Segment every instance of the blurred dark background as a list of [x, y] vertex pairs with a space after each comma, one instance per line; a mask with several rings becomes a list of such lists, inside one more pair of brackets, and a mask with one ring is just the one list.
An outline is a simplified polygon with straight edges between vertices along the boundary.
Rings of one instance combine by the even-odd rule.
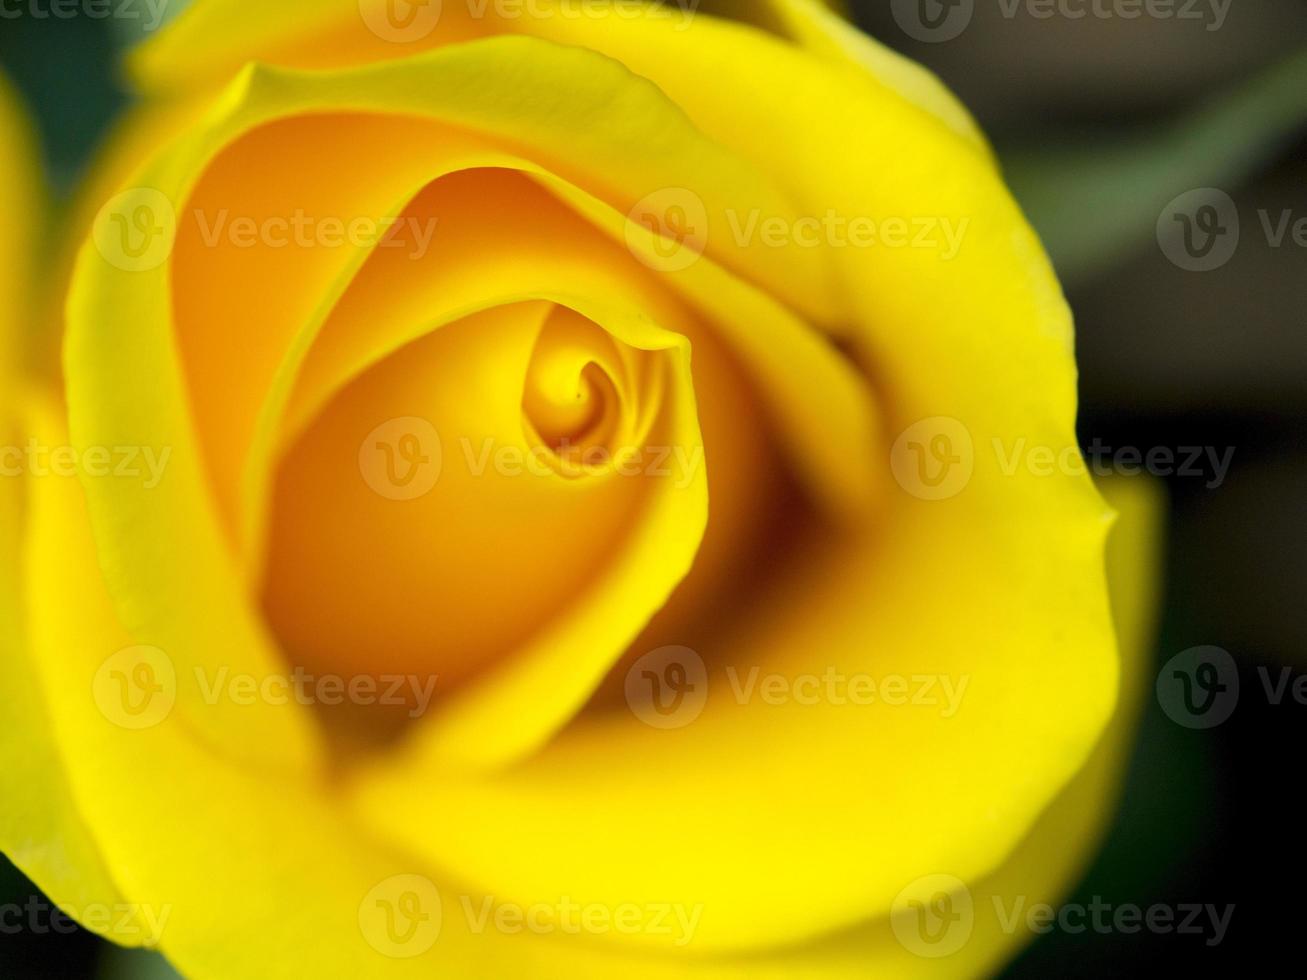
[[[1307, 672], [1307, 236], [1294, 241], [1294, 223], [1307, 220], [1307, 2], [1288, 0], [1174, 0], [1171, 16], [1124, 17], [1131, 0], [1059, 0], [1060, 6], [1011, 0], [860, 2], [855, 12], [868, 32], [936, 71], [974, 112], [998, 151], [1015, 192], [1048, 245], [1076, 314], [1082, 383], [1081, 438], [1086, 447], [1235, 450], [1228, 475], [1163, 475], [1169, 493], [1164, 602], [1146, 709], [1122, 805], [1103, 848], [1069, 902], [1236, 906], [1224, 939], [1152, 931], [1073, 934], [1059, 928], [1037, 940], [1003, 975], [1015, 978], [1133, 976], [1246, 969], [1270, 950], [1288, 951], [1300, 924], [1303, 806], [1299, 797], [1307, 707], [1292, 698], [1292, 683]], [[68, 191], [124, 98], [113, 61], [132, 35], [130, 22], [79, 18], [0, 20], [0, 61], [38, 114], [48, 174], [57, 195]], [[0, 936], [0, 977], [168, 977], [162, 960], [117, 952], [76, 929], [68, 934]], [[1218, 646], [1231, 654], [1241, 682], [1237, 703], [1221, 724], [1191, 730], [1162, 708], [1151, 680], [1173, 656], [1196, 646]], [[1222, 265], [1190, 272], [1156, 233], [1179, 195], [1196, 188], [1218, 188], [1233, 200], [1239, 219], [1238, 246]], [[0, 904], [26, 901], [33, 887], [0, 858]], [[1267, 677], [1290, 682], [1280, 703], [1265, 690]]]

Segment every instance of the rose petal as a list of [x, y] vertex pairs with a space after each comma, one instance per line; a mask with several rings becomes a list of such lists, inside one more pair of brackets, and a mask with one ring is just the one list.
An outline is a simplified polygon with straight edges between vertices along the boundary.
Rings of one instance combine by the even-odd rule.
[[[140, 920], [143, 931], [162, 921], [163, 950], [189, 976], [257, 976], [277, 980], [313, 975], [425, 977], [440, 969], [483, 975], [564, 975], [597, 980], [615, 975], [661, 980], [679, 976], [703, 980], [804, 975], [839, 980], [881, 971], [909, 977], [960, 977], [988, 973], [1027, 937], [1005, 930], [992, 912], [992, 897], [1057, 902], [1095, 843], [1119, 786], [1120, 768], [1143, 695], [1156, 543], [1156, 501], [1138, 481], [1114, 481], [1103, 489], [1121, 512], [1108, 559], [1124, 662], [1121, 707], [1090, 762], [1002, 867], [971, 890], [976, 930], [957, 953], [937, 960], [917, 956], [897, 940], [887, 919], [868, 922], [818, 942], [771, 953], [724, 959], [644, 958], [565, 937], [507, 936], [493, 928], [469, 934], [469, 913], [481, 908], [482, 896], [410, 862], [397, 861], [345, 821], [322, 790], [299, 779], [267, 778], [213, 754], [171, 725], [131, 732], [110, 724], [89, 699], [52, 699], [56, 742], [69, 761], [69, 781], [98, 831], [103, 855], [129, 885], [123, 895], [151, 913]], [[70, 584], [68, 568], [84, 570], [75, 584], [84, 600], [70, 609], [44, 599], [34, 606], [33, 664], [49, 682], [94, 671], [104, 642], [120, 627], [94, 567], [93, 547], [79, 489], [73, 480], [41, 483], [29, 560], [37, 595], [56, 596]], [[398, 874], [426, 876], [442, 897], [441, 934], [426, 954], [409, 959], [386, 959], [370, 942], [384, 939], [359, 927], [360, 911], [377, 886]], [[223, 848], [194, 848], [196, 839], [225, 841]], [[332, 936], [332, 942], [304, 942], [305, 935]], [[69, 559], [65, 568], [41, 554]]]
[[[942, 675], [971, 685], [961, 710], [951, 718], [883, 705], [861, 712], [830, 704], [808, 707], [734, 703], [730, 681], [719, 669], [702, 719], [681, 731], [656, 732], [623, 715], [586, 715], [530, 765], [494, 781], [466, 780], [402, 766], [363, 788], [365, 811], [399, 841], [481, 884], [527, 903], [566, 894], [604, 902], [655, 894], [708, 907], [699, 942], [734, 947], [801, 939], [888, 909], [911, 869], [937, 865], [972, 880], [1000, 864], [1041, 811], [1082, 765], [1113, 708], [1118, 668], [1101, 565], [1109, 515], [1077, 459], [1070, 318], [1045, 258], [984, 153], [887, 89], [851, 89], [843, 73], [762, 35], [710, 21], [683, 35], [655, 22], [608, 23], [603, 46], [668, 91], [708, 131], [779, 175], [811, 213], [947, 221], [966, 232], [957, 249], [894, 247], [836, 249], [855, 309], [849, 341], [875, 372], [894, 436], [920, 421], [946, 417], [972, 442], [974, 472], [955, 498], [931, 502], [897, 490], [881, 536], [851, 535], [812, 542], [796, 559], [748, 634], [698, 652], [711, 662], [797, 675], [868, 672], [878, 676]], [[1019, 464], [1030, 446], [1070, 461], [1043, 476]], [[631, 849], [629, 840], [661, 841], [668, 827], [678, 827], [676, 848]], [[753, 90], [774, 77], [785, 84], [763, 100]], [[567, 30], [564, 21], [541, 21], [542, 28]], [[507, 814], [534, 814], [525, 827]], [[749, 68], [773, 65], [763, 79]], [[428, 832], [439, 813], [439, 840]]]
[[[8, 692], [6, 721], [0, 737], [0, 849], [59, 904], [80, 909], [121, 901], [119, 889], [101, 856], [91, 828], [71, 795], [67, 767], [54, 733], [42, 689], [28, 658], [20, 564], [27, 493], [32, 477], [20, 459], [5, 451], [0, 458], [0, 615], [0, 689]], [[23, 446], [37, 433], [27, 417], [27, 398], [13, 381], [32, 333], [30, 266], [36, 243], [42, 204], [33, 163], [36, 151], [29, 125], [6, 78], [0, 74], [0, 213], [9, 217], [5, 236], [0, 236], [0, 451]], [[47, 447], [60, 445], [41, 433]], [[119, 941], [130, 945], [134, 937], [124, 934]]]

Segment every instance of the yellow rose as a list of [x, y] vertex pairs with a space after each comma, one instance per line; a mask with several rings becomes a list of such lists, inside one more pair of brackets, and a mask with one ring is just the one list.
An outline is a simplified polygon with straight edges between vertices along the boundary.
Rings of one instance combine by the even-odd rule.
[[[939, 84], [808, 0], [750, 4], [751, 24], [672, 3], [347, 0], [199, 0], [132, 58], [145, 100], [104, 156], [67, 298], [62, 390], [23, 400], [22, 559], [25, 633], [9, 630], [5, 671], [41, 694], [6, 734], [5, 755], [36, 744], [49, 764], [2, 788], [25, 817], [0, 824], [5, 851], [87, 926], [125, 945], [157, 945], [190, 977], [827, 977], [975, 975], [993, 969], [1022, 939], [994, 916], [991, 895], [1053, 899], [1079, 867], [1107, 815], [1136, 689], [1118, 658], [1104, 553], [1112, 516], [1074, 452], [1075, 375], [1070, 318], [1050, 268], [971, 121]], [[1118, 505], [1136, 532], [1113, 555], [1117, 625], [1129, 651], [1145, 629], [1146, 504], [1128, 487]]]

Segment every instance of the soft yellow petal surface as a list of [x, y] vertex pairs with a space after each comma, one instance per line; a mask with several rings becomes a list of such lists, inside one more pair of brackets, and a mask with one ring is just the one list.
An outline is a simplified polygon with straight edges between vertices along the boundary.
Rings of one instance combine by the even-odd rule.
[[[0, 747], [0, 849], [60, 907], [91, 929], [123, 945], [141, 945], [149, 935], [128, 907], [112, 870], [107, 865], [95, 831], [95, 817], [83, 809], [72, 790], [73, 771], [90, 760], [69, 760], [53, 726], [50, 694], [61, 700], [68, 698], [67, 676], [50, 690], [35, 666], [25, 596], [42, 590], [23, 575], [22, 560], [33, 501], [42, 486], [60, 484], [77, 493], [76, 476], [28, 473], [0, 475], [0, 657], [0, 686], [8, 700]], [[50, 421], [51, 412], [34, 397], [19, 398], [17, 386], [6, 383], [0, 392], [8, 401], [0, 415], [0, 447], [23, 446], [33, 439], [48, 447], [67, 445], [59, 427]], [[74, 685], [80, 700], [89, 703], [90, 680]], [[65, 595], [63, 583], [52, 583], [47, 599]], [[66, 556], [53, 551], [46, 560], [58, 566]]]
[[[50, 445], [49, 433], [33, 426], [22, 378], [29, 341], [35, 329], [31, 275], [43, 233], [44, 201], [35, 170], [35, 140], [8, 80], [0, 74], [0, 213], [7, 218], [0, 240], [0, 690], [6, 692], [7, 705], [0, 750], [0, 849], [59, 904], [86, 912], [96, 905], [107, 908], [120, 900], [117, 888], [69, 791], [66, 767], [29, 659], [20, 562], [23, 522], [33, 465], [30, 458], [17, 453], [35, 437]], [[134, 937], [124, 934], [119, 941], [130, 944]]]
[[[438, 772], [397, 767], [365, 796], [397, 841], [456, 863], [464, 875], [528, 900], [567, 891], [610, 901], [621, 895], [660, 893], [719, 909], [703, 934], [728, 946], [799, 937], [888, 906], [904, 873], [925, 860], [977, 875], [996, 865], [1087, 754], [1112, 706], [1117, 675], [1100, 562], [1107, 517], [1084, 472], [1036, 476], [1020, 466], [1009, 476], [1003, 461], [1024, 445], [1074, 453], [1074, 386], [1069, 317], [1050, 271], [984, 153], [888, 91], [850, 90], [844, 74], [752, 31], [714, 23], [682, 36], [652, 20], [607, 24], [602, 47], [660, 84], [710, 133], [783, 178], [812, 213], [945, 221], [967, 232], [956, 255], [937, 248], [843, 249], [854, 346], [874, 368], [890, 418], [890, 439], [922, 418], [958, 419], [976, 448], [971, 484], [952, 501], [923, 501], [901, 493], [878, 538], [832, 537], [787, 560], [765, 617], [751, 621], [749, 633], [698, 651], [711, 662], [795, 674], [868, 671], [878, 675], [942, 675], [971, 685], [963, 708], [951, 719], [910, 711], [789, 710], [732, 703], [729, 677], [719, 674], [710, 688], [726, 692], [695, 725], [676, 732], [651, 731], [623, 713], [585, 715], [533, 765], [493, 783], [448, 781]], [[602, 858], [631, 837], [652, 837], [669, 824], [685, 829], [677, 851], [613, 863]], [[750, 95], [759, 62], [778, 66], [775, 98]], [[525, 809], [542, 814], [525, 835], [494, 818]], [[755, 863], [763, 851], [796, 870], [775, 878]], [[571, 25], [558, 19], [531, 24], [575, 44]], [[439, 807], [446, 835], [436, 843], [425, 832]], [[411, 786], [427, 785], [431, 811], [413, 803]], [[831, 882], [828, 868], [867, 869]], [[891, 754], [867, 757], [867, 745], [895, 746]], [[737, 829], [724, 841], [712, 831], [724, 823]], [[776, 144], [776, 125], [796, 137]], [[652, 773], [661, 793], [647, 797]], [[825, 749], [814, 766], [811, 745]]]
[[[236, 91], [203, 134], [145, 176], [181, 202], [211, 155], [238, 134], [275, 115], [309, 107], [425, 114], [493, 135], [622, 215], [649, 192], [692, 186], [709, 207], [709, 258], [750, 286], [771, 289], [784, 306], [840, 334], [879, 383], [884, 446], [921, 418], [956, 418], [976, 449], [972, 482], [953, 500], [927, 501], [894, 491], [877, 534], [815, 530], [806, 548], [782, 553], [783, 569], [754, 589], [771, 600], [749, 630], [703, 641], [716, 694], [699, 722], [674, 733], [647, 729], [623, 711], [594, 706], [539, 758], [498, 779], [452, 777], [421, 754], [358, 785], [359, 815], [371, 831], [480, 888], [524, 903], [568, 894], [605, 905], [642, 897], [705, 907], [701, 941], [714, 950], [802, 940], [887, 910], [902, 884], [927, 864], [971, 881], [1001, 866], [1048, 803], [1081, 767], [1111, 710], [1117, 677], [1101, 570], [1105, 512], [1083, 474], [1006, 474], [1003, 460], [1021, 442], [1059, 452], [1074, 445], [1069, 318], [1037, 244], [959, 116], [924, 95], [902, 98], [920, 79], [879, 64], [884, 84], [851, 85], [848, 63], [706, 17], [682, 33], [664, 19], [577, 25], [558, 18], [514, 25], [567, 44], [597, 47], [657, 83], [711, 139], [703, 139], [649, 87], [594, 56], [525, 44], [451, 50], [433, 59], [315, 82], [260, 74], [251, 95]], [[137, 486], [89, 487], [99, 546], [118, 614], [133, 639], [159, 643], [187, 667], [221, 658], [264, 671], [277, 659], [242, 591], [242, 561], [230, 553], [219, 506], [207, 498], [208, 464], [189, 425], [162, 275], [96, 270], [86, 252], [69, 355], [74, 435], [80, 444], [138, 442], [175, 449], [168, 480], [147, 497]], [[177, 68], [202, 46], [217, 53], [215, 78], [256, 51], [297, 64], [343, 64], [394, 56], [402, 45], [355, 50], [356, 21], [335, 48], [301, 34], [306, 61], [276, 43], [326, 4], [244, 7], [224, 22], [203, 20], [223, 5], [202, 4], [141, 56]], [[883, 704], [870, 711], [735, 703], [725, 665], [798, 675], [836, 671], [967, 679], [966, 697], [950, 717]], [[964, 235], [947, 258], [941, 246], [801, 251], [744, 246], [721, 229], [752, 211], [793, 224], [800, 215], [949, 224]], [[214, 745], [299, 764], [312, 757], [312, 738], [284, 713], [251, 712], [244, 726], [193, 704], [180, 706]], [[887, 452], [862, 453], [869, 441], [832, 439], [816, 412], [788, 435], [888, 475]], [[828, 40], [875, 64], [877, 58], [814, 19]], [[318, 309], [304, 307], [285, 325], [300, 331]]]
[[[566, 893], [604, 903], [653, 894], [715, 910], [701, 932], [705, 943], [720, 948], [797, 940], [887, 909], [906, 872], [928, 861], [972, 878], [998, 865], [1088, 753], [1111, 709], [1116, 675], [1101, 569], [1104, 512], [1084, 474], [1006, 475], [992, 442], [1072, 448], [1073, 377], [1067, 314], [1045, 263], [983, 152], [886, 88], [849, 89], [846, 72], [747, 29], [713, 23], [681, 39], [653, 20], [609, 25], [602, 44], [678, 99], [703, 129], [781, 179], [803, 208], [879, 219], [946, 219], [971, 229], [959, 252], [891, 247], [843, 252], [846, 335], [881, 381], [890, 437], [921, 417], [946, 415], [959, 419], [979, 448], [972, 485], [953, 501], [932, 502], [899, 495], [880, 535], [815, 535], [768, 587], [778, 600], [744, 632], [702, 651], [715, 662], [805, 674], [827, 670], [969, 678], [967, 702], [950, 718], [886, 707], [853, 715], [832, 705], [804, 711], [713, 699], [700, 723], [676, 733], [647, 730], [623, 713], [588, 713], [537, 761], [499, 780], [462, 780], [416, 765], [381, 775], [360, 797], [366, 818], [389, 837], [485, 888], [527, 903]], [[497, 42], [316, 82], [263, 74], [249, 114], [233, 130], [311, 87], [315, 105], [431, 113], [484, 131], [509, 133], [573, 182], [591, 188], [623, 214], [650, 189], [693, 186], [721, 228], [732, 208], [796, 220], [786, 197], [697, 137], [646, 86], [595, 56], [536, 44]], [[131, 418], [176, 419], [181, 399], [165, 384], [163, 405], [109, 398], [104, 379], [169, 370], [164, 311], [132, 309], [132, 300], [155, 289], [84, 277], [70, 358], [75, 429], [113, 433]], [[830, 322], [826, 275], [816, 258], [795, 268], [793, 250], [760, 248], [715, 235], [708, 255], [799, 308]], [[157, 602], [183, 570], [163, 551], [124, 547], [132, 499], [91, 508], [111, 546], [110, 575], [141, 602]], [[113, 370], [90, 327], [92, 311], [123, 309], [155, 334]], [[183, 432], [174, 432], [182, 463], [179, 521], [162, 523], [161, 540], [174, 542], [213, 522], [192, 509], [202, 495]], [[742, 90], [757, 63], [775, 64], [787, 90], [768, 101]], [[157, 182], [181, 190], [217, 135], [208, 134]], [[188, 557], [218, 571], [200, 590], [206, 597], [232, 587], [210, 540]], [[629, 839], [653, 839], [667, 825], [684, 828], [675, 853], [630, 851]], [[783, 880], [757, 864], [760, 852], [790, 869]], [[150, 566], [116, 577], [117, 563], [143, 556]], [[550, 21], [556, 39], [576, 43], [563, 21]], [[778, 146], [770, 135], [778, 124], [797, 137]], [[514, 95], [525, 86], [539, 97], [525, 105]], [[831, 867], [861, 871], [831, 881]]]
[[[426, 113], [481, 128], [531, 150], [576, 182], [597, 188], [620, 214], [627, 212], [649, 187], [694, 184], [712, 215], [742, 210], [744, 200], [765, 202], [771, 212], [793, 213], [765, 180], [703, 139], [650, 87], [598, 56], [538, 45], [536, 59], [517, 58], [522, 42], [507, 40], [478, 51], [452, 49], [438, 60], [360, 72], [347, 78], [321, 80], [269, 73], [255, 75], [257, 90], [248, 95], [242, 83], [214, 113], [214, 126], [199, 131], [137, 177], [136, 184], [171, 213], [188, 197], [210, 155], [231, 138], [275, 116], [324, 106]], [[93, 488], [92, 514], [103, 508], [110, 551], [138, 571], [120, 574], [115, 557], [108, 573], [131, 596], [133, 631], [190, 662], [203, 660], [204, 622], [224, 621], [237, 629], [233, 667], [266, 674], [273, 666], [258, 625], [240, 605], [235, 558], [225, 549], [220, 514], [206, 513], [205, 471], [216, 480], [220, 499], [241, 454], [221, 451], [205, 460], [185, 419], [170, 324], [165, 265], [131, 272], [108, 260], [102, 238], [83, 251], [83, 274], [73, 295], [68, 370], [75, 433], [83, 397], [88, 397], [87, 438], [172, 447], [167, 480], [153, 488], [108, 487], [102, 500]], [[195, 403], [203, 432], [209, 403], [239, 435], [241, 417], [253, 419], [248, 379], [272, 374], [284, 354], [242, 307], [223, 309], [232, 301], [221, 276], [202, 280], [222, 324], [207, 331], [180, 321], [184, 345], [194, 336], [208, 355], [197, 358], [215, 383], [201, 386]], [[818, 255], [720, 240], [710, 243], [711, 254], [754, 275], [772, 274], [772, 287], [789, 280], [796, 303], [819, 294], [830, 269]], [[279, 321], [309, 331], [357, 260], [335, 249], [326, 263], [316, 256], [285, 259], [314, 269], [310, 283], [276, 291], [275, 302], [298, 301]], [[525, 118], [509, 93], [522, 85], [549, 92], [552, 78], [576, 79], [553, 107], [533, 105], [542, 118]], [[92, 339], [112, 329], [104, 311], [130, 325], [146, 356], [124, 348], [116, 365]], [[646, 118], [663, 143], [651, 154], [623, 137], [631, 113]], [[123, 378], [165, 376], [146, 398], [124, 399]], [[180, 213], [176, 265], [184, 272], [191, 213], [188, 203]], [[394, 200], [395, 192], [383, 181], [366, 184], [373, 201]], [[223, 343], [248, 355], [224, 372]], [[287, 712], [266, 712], [268, 724], [295, 727]], [[110, 206], [100, 224], [113, 243], [111, 219], [127, 220]], [[270, 740], [249, 730], [234, 736], [254, 747]], [[187, 571], [196, 562], [208, 576], [197, 590]], [[593, 140], [573, 159], [576, 132]], [[233, 330], [249, 330], [249, 341], [230, 345]], [[145, 549], [132, 537], [139, 529], [156, 543]], [[609, 96], [615, 83], [627, 96], [616, 104]], [[518, 75], [509, 77], [495, 62], [513, 63]], [[207, 721], [219, 741], [225, 723]], [[239, 268], [251, 270], [246, 256], [236, 255]], [[439, 65], [436, 79], [413, 77], [428, 72]], [[504, 78], [500, 92], [484, 79]], [[520, 76], [526, 69], [542, 76], [534, 81]], [[194, 542], [183, 553], [177, 541]]]
[[[1155, 500], [1148, 488], [1132, 483], [1104, 488], [1121, 513], [1108, 558], [1124, 658], [1122, 706], [1088, 765], [1000, 870], [970, 890], [974, 930], [952, 955], [937, 959], [918, 957], [899, 941], [887, 920], [864, 924], [811, 945], [740, 959], [634, 958], [589, 941], [487, 932], [468, 934], [483, 897], [415, 863], [397, 860], [339, 818], [330, 796], [309, 781], [261, 778], [194, 743], [169, 720], [155, 728], [131, 732], [109, 723], [88, 698], [53, 701], [58, 746], [77, 763], [68, 770], [79, 799], [102, 834], [103, 853], [112, 866], [122, 866], [130, 900], [151, 911], [150, 923], [162, 922], [163, 949], [184, 974], [197, 980], [210, 978], [427, 977], [436, 971], [448, 975], [610, 977], [617, 974], [643, 980], [732, 980], [802, 976], [835, 980], [868, 976], [961, 977], [988, 973], [1030, 937], [1002, 930], [992, 899], [1058, 902], [1095, 845], [1119, 784], [1120, 767], [1132, 734], [1147, 662], [1157, 530]], [[45, 677], [86, 676], [96, 670], [100, 647], [120, 627], [94, 573], [74, 581], [86, 600], [71, 611], [35, 603], [36, 654], [60, 652], [60, 667], [40, 659]], [[385, 942], [376, 930], [360, 928], [360, 910], [392, 876], [417, 874], [442, 896], [441, 934], [428, 951], [412, 959], [385, 958], [369, 942]], [[63, 554], [75, 568], [93, 569], [92, 546], [76, 483], [51, 480], [40, 487], [30, 558], [33, 583], [51, 596], [71, 580], [44, 555]], [[195, 847], [194, 840], [223, 840], [224, 847]], [[304, 942], [304, 936], [330, 936], [332, 941]]]
[[896, 91], [906, 99], [930, 111], [954, 131], [984, 146], [984, 138], [968, 112], [955, 95], [925, 67], [901, 55], [849, 24], [847, 20], [830, 10], [817, 0], [767, 0], [767, 5], [774, 9], [792, 35], [804, 45], [826, 56], [844, 59]]

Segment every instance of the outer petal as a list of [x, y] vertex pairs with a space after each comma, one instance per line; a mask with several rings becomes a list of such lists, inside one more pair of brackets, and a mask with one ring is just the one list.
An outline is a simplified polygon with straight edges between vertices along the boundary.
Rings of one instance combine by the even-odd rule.
[[846, 60], [897, 92], [906, 99], [933, 113], [952, 130], [984, 147], [986, 143], [975, 122], [956, 96], [925, 67], [901, 55], [852, 26], [843, 18], [816, 0], [768, 0], [766, 5], [774, 9], [792, 35], [802, 44], [821, 54]]
[[[443, 11], [443, 20], [428, 34], [410, 43], [397, 44], [376, 38], [360, 19], [359, 0], [313, 0], [254, 5], [248, 0], [196, 0], [169, 30], [158, 34], [139, 47], [131, 57], [132, 70], [144, 88], [152, 90], [198, 87], [235, 71], [245, 60], [265, 60], [293, 66], [332, 67], [405, 56], [427, 46], [500, 32], [532, 31], [529, 17], [496, 18], [493, 5], [484, 17], [466, 17], [453, 4]], [[985, 141], [966, 109], [932, 73], [852, 27], [845, 18], [829, 9], [843, 4], [804, 0], [727, 0], [683, 13], [680, 6], [669, 0], [656, 15], [680, 32], [695, 29], [690, 20], [720, 13], [737, 22], [764, 25], [819, 56], [841, 62], [883, 84], [939, 118], [948, 127], [983, 147]], [[603, 51], [603, 17], [578, 25], [589, 46]], [[549, 15], [550, 0], [537, 0], [537, 8]]]
[[118, 891], [69, 792], [65, 768], [28, 656], [19, 562], [23, 509], [30, 479], [25, 462], [10, 450], [25, 445], [31, 432], [17, 383], [26, 342], [34, 330], [29, 278], [37, 245], [42, 201], [33, 165], [34, 141], [7, 80], [0, 75], [0, 212], [7, 217], [0, 243], [0, 611], [0, 690], [6, 692], [7, 707], [0, 745], [0, 848], [30, 877], [39, 881], [55, 901], [83, 910], [97, 903], [107, 907], [118, 901]]
[[116, 883], [104, 864], [91, 832], [71, 794], [67, 770], [30, 658], [22, 600], [24, 586], [19, 565], [26, 499], [34, 479], [30, 465], [12, 452], [37, 436], [46, 446], [59, 445], [34, 427], [19, 382], [36, 319], [31, 310], [34, 291], [30, 278], [40, 235], [44, 200], [33, 167], [35, 143], [7, 80], [0, 75], [0, 212], [7, 220], [0, 242], [0, 619], [0, 690], [6, 692], [7, 708], [0, 743], [0, 849], [64, 907], [91, 914], [90, 926], [127, 945], [141, 942], [143, 937], [117, 915], [105, 921], [93, 912], [96, 907], [109, 911], [122, 900]]
[[[160, 91], [202, 87], [236, 71], [244, 61], [258, 60], [303, 67], [337, 66], [406, 56], [427, 43], [445, 43], [513, 28], [511, 24], [497, 23], [491, 5], [483, 23], [466, 23], [452, 9], [445, 11], [445, 27], [433, 30], [429, 41], [398, 45], [380, 40], [368, 32], [360, 16], [359, 0], [286, 0], [273, 6], [244, 0], [195, 0], [170, 29], [155, 35], [131, 54], [131, 71], [145, 90]], [[695, 17], [715, 15], [765, 27], [819, 54], [847, 62], [900, 92], [904, 97], [923, 106], [968, 138], [984, 141], [960, 102], [928, 71], [853, 28], [843, 16], [845, 3], [819, 0], [720, 0], [698, 3], [684, 11]], [[683, 16], [684, 0], [665, 0], [664, 9], [668, 16]], [[686, 29], [689, 20], [677, 19], [678, 29]]]

